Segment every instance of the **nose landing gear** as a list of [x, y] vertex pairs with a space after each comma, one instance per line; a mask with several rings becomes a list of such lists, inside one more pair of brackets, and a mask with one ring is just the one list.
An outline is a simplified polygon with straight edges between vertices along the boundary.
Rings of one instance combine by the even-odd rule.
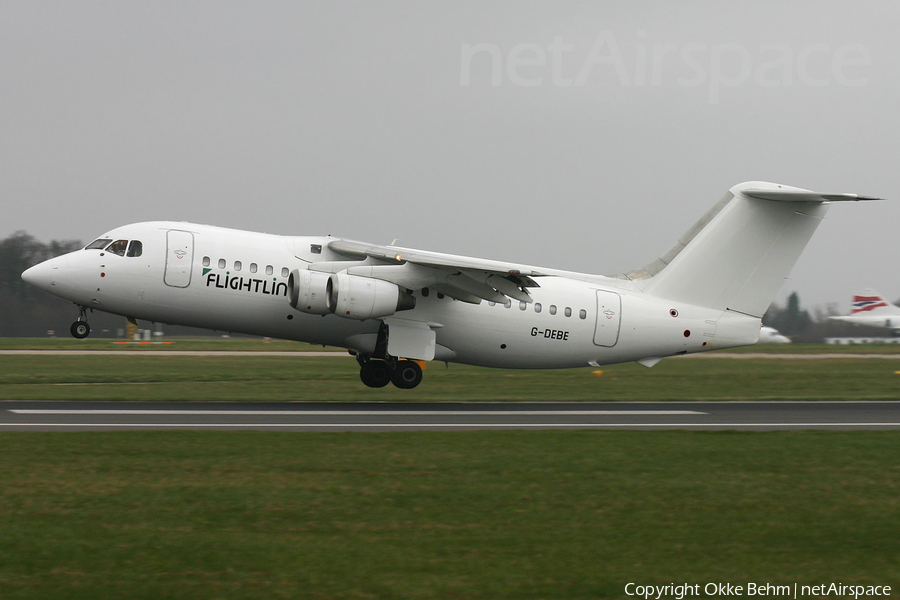
[[91, 330], [89, 325], [86, 320], [86, 314], [87, 310], [86, 307], [80, 306], [79, 309], [79, 315], [76, 321], [70, 326], [70, 332], [73, 337], [77, 339], [83, 339], [88, 337]]

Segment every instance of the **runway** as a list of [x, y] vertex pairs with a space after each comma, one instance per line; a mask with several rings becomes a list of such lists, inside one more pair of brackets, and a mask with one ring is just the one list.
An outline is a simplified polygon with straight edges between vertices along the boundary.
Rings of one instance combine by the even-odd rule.
[[[348, 358], [348, 352], [339, 350], [325, 351], [293, 350], [289, 351], [196, 350], [174, 350], [166, 348], [150, 349], [141, 347], [125, 350], [102, 349], [84, 350], [63, 349], [57, 350], [0, 350], [0, 356], [36, 356], [47, 355], [70, 356], [121, 356], [144, 357], [187, 356], [201, 357], [220, 356], [240, 356], [319, 357]], [[702, 352], [693, 354], [668, 357], [664, 360], [722, 359], [729, 360], [751, 360], [758, 359], [791, 360], [869, 359], [884, 360], [900, 360], [900, 352], [887, 354], [875, 353], [858, 353], [840, 352], [818, 353], [770, 353], [756, 352], [752, 353]]]
[[0, 431], [171, 430], [390, 431], [429, 430], [434, 431], [500, 429], [542, 430], [578, 429], [637, 430], [739, 430], [838, 429], [849, 430], [900, 429], [900, 402], [716, 402], [632, 403], [208, 403], [54, 402], [0, 401]]

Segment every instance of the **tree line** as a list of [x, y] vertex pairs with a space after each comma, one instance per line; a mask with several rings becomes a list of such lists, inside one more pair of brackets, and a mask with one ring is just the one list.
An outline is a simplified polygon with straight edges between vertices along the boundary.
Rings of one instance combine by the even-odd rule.
[[4, 319], [0, 320], [0, 336], [30, 337], [47, 335], [48, 329], [67, 334], [69, 326], [78, 314], [73, 304], [36, 289], [22, 281], [21, 273], [31, 266], [82, 247], [82, 242], [75, 240], [53, 241], [45, 245], [23, 231], [18, 231], [0, 242], [0, 303], [4, 308]]
[[763, 318], [764, 325], [772, 327], [795, 342], [802, 343], [822, 343], [825, 338], [836, 337], [887, 337], [891, 335], [887, 330], [880, 328], [854, 325], [838, 321], [832, 321], [827, 317], [840, 315], [835, 304], [829, 304], [825, 309], [817, 308], [812, 316], [808, 310], [802, 308], [798, 294], [794, 291], [788, 298], [785, 306], [781, 307], [775, 304], [771, 305]]
[[[0, 320], [0, 337], [46, 337], [51, 334], [60, 337], [68, 337], [70, 324], [78, 317], [78, 308], [72, 303], [42, 291], [24, 282], [20, 277], [23, 271], [45, 260], [80, 249], [85, 245], [79, 240], [52, 241], [45, 244], [23, 231], [18, 231], [0, 242], [0, 305], [3, 309], [4, 318]], [[88, 313], [88, 319], [92, 328], [91, 337], [115, 337], [125, 329], [125, 318], [100, 312]], [[180, 335], [206, 335], [214, 332], [192, 328], [167, 326], [166, 333]]]

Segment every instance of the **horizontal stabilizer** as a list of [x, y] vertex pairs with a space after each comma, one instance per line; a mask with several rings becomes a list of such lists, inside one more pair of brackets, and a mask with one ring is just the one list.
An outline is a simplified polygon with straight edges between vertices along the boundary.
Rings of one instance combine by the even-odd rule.
[[764, 200], [786, 202], [824, 202], [847, 201], [863, 201], [882, 200], [880, 198], [849, 193], [837, 194], [823, 194], [809, 191], [790, 188], [784, 189], [770, 189], [751, 188], [740, 190], [744, 196]]

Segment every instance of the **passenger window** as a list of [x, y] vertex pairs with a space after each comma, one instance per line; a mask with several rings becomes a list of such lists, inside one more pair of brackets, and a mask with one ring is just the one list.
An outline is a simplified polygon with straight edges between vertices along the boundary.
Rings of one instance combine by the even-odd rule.
[[283, 267], [281, 271], [281, 275], [284, 279], [285, 278], [289, 277], [289, 270], [287, 267]]
[[507, 299], [504, 304], [505, 308], [510, 308], [512, 304], [510, 299]]
[[225, 259], [219, 259], [218, 262], [218, 267], [219, 269], [223, 269], [226, 267], [226, 263]]
[[524, 311], [527, 307], [527, 303], [523, 301], [520, 301], [519, 306], [520, 310]]
[[430, 292], [429, 290], [430, 289], [426, 287], [422, 289], [421, 292], [422, 297], [428, 297]]
[[127, 240], [118, 240], [110, 244], [106, 249], [106, 251], [120, 256], [124, 256], [127, 248], [128, 242]]
[[250, 266], [250, 272], [252, 273], [256, 273], [258, 269], [257, 264], [255, 263], [251, 263]]
[[130, 242], [127, 253], [127, 257], [140, 257], [142, 254], [142, 242], [135, 240]]
[[534, 309], [536, 313], [540, 313], [542, 311], [542, 307], [541, 303], [535, 303], [534, 305]]
[[106, 247], [112, 240], [110, 239], [97, 239], [84, 248], [87, 249], [102, 249]]
[[443, 299], [445, 296], [444, 294], [439, 292], [437, 295], [438, 300], [439, 299]]
[[571, 317], [572, 315], [572, 309], [569, 307], [565, 307], [564, 312], [565, 316], [567, 317]]
[[202, 264], [204, 267], [209, 267], [211, 263], [210, 259], [208, 256], [204, 256], [206, 257], [203, 257]]
[[557, 307], [554, 305], [550, 305], [549, 309], [549, 313], [554, 316], [557, 312]]
[[581, 309], [579, 313], [579, 317], [583, 320], [587, 318], [587, 312], [585, 309]]
[[267, 265], [266, 268], [266, 275], [272, 275], [274, 271], [272, 266], [271, 265]]
[[242, 262], [240, 261], [235, 261], [234, 266], [234, 270], [236, 271], [240, 271], [242, 268]]

